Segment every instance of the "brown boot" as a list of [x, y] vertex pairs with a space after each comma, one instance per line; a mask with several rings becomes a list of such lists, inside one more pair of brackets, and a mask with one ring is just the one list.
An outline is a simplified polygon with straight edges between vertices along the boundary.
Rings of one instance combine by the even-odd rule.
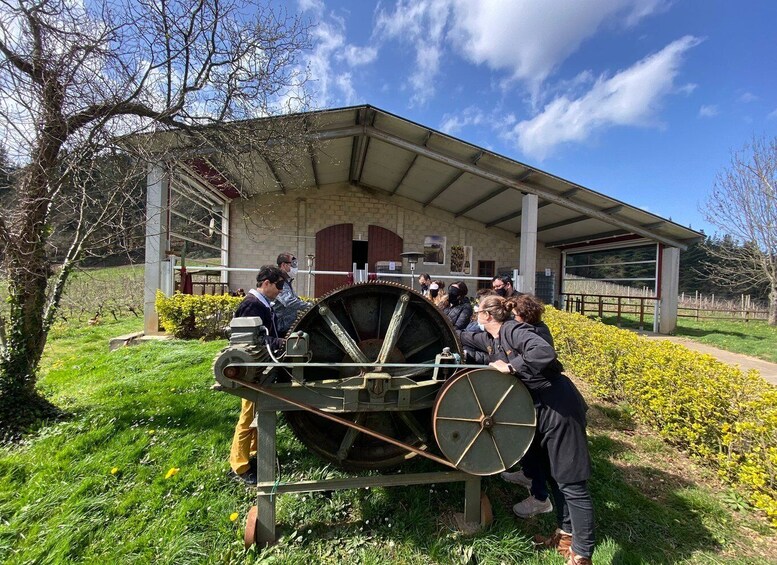
[[568, 556], [567, 565], [592, 565], [592, 559], [578, 555], [570, 547], [569, 549]]
[[572, 534], [565, 532], [558, 527], [551, 536], [547, 537], [536, 535], [534, 537], [534, 542], [535, 548], [539, 550], [548, 549], [554, 549], [563, 556], [568, 557], [572, 542]]

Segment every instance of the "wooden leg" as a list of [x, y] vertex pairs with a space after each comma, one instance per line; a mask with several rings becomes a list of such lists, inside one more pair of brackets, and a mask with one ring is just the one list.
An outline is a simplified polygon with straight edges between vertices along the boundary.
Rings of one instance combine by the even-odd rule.
[[473, 476], [465, 481], [465, 502], [464, 515], [465, 521], [471, 524], [480, 524], [481, 520], [481, 476]]
[[[256, 411], [257, 429], [257, 482], [262, 483], [276, 483], [276, 428], [277, 414], [273, 411]], [[261, 494], [257, 496], [257, 505], [258, 511], [256, 535], [257, 544], [262, 547], [272, 544], [276, 541], [275, 500], [275, 493], [270, 494]]]

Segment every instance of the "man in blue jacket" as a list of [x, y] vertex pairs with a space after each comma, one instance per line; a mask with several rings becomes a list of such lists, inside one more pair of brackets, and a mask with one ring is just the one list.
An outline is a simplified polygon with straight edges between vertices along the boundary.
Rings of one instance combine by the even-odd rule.
[[[270, 303], [277, 297], [283, 287], [284, 282], [282, 270], [272, 265], [264, 265], [260, 270], [257, 276], [257, 287], [250, 290], [236, 310], [235, 317], [260, 317], [264, 326], [268, 330], [267, 339], [270, 346], [273, 350], [282, 349], [285, 345], [285, 340], [281, 338], [277, 330], [276, 319]], [[236, 426], [230, 452], [230, 466], [229, 477], [247, 484], [256, 484], [257, 480], [256, 471], [256, 459], [250, 455], [256, 452], [256, 430], [250, 427], [254, 418], [254, 403], [242, 398], [240, 415]]]
[[297, 274], [298, 264], [297, 259], [291, 252], [285, 252], [278, 255], [277, 260], [278, 268], [282, 271], [284, 283], [282, 289], [275, 300], [273, 307], [276, 316], [277, 328], [280, 336], [284, 336], [288, 331], [296, 319], [299, 312], [311, 306], [298, 297], [292, 286], [292, 282]]

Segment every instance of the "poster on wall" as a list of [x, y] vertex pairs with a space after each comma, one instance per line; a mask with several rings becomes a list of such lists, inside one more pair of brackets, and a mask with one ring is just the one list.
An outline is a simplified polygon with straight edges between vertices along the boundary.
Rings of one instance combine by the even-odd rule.
[[472, 268], [472, 256], [473, 250], [472, 246], [466, 246], [455, 245], [451, 246], [450, 267], [451, 274], [471, 276]]
[[423, 263], [426, 265], [440, 265], [445, 263], [446, 236], [430, 235], [426, 235], [424, 241], [424, 258]]

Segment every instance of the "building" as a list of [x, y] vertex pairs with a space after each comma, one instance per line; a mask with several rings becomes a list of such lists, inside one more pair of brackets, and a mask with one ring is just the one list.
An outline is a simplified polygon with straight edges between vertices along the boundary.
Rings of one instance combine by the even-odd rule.
[[[245, 152], [245, 168], [222, 163], [217, 149], [194, 151], [182, 158], [185, 141], [175, 141], [177, 151], [161, 150], [148, 175], [145, 318], [146, 332], [156, 331], [158, 323], [153, 305], [156, 289], [172, 290], [171, 254], [181, 256], [183, 242], [188, 247], [187, 264], [209, 265], [231, 289], [252, 287], [259, 265], [273, 263], [279, 251], [292, 251], [300, 259], [299, 292], [318, 296], [346, 282], [345, 272], [366, 267], [368, 272], [409, 273], [400, 253], [412, 250], [425, 253], [415, 270], [453, 279], [518, 272], [517, 289], [537, 293], [547, 301], [559, 302], [563, 285], [574, 277], [600, 278], [646, 289], [660, 302], [660, 331], [667, 333], [675, 329], [679, 251], [704, 235], [581, 186], [371, 106], [367, 105], [245, 122], [242, 127], [270, 128], [271, 124], [293, 119], [305, 126], [296, 150], [273, 154]], [[607, 255], [606, 270], [597, 261]], [[319, 274], [309, 278], [308, 267]]]

